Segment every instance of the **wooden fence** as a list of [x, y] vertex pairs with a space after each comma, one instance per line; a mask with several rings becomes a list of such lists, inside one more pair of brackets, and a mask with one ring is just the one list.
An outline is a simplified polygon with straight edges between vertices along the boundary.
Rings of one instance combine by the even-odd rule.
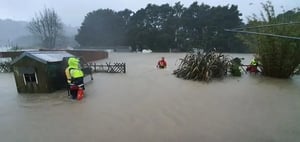
[[10, 64], [10, 62], [1, 62], [0, 65], [0, 73], [5, 73], [12, 72], [12, 68]]
[[90, 67], [92, 72], [100, 72], [115, 73], [126, 73], [126, 63], [112, 63], [114, 64], [110, 63], [102, 64], [102, 65], [94, 63], [89, 63], [88, 66]]

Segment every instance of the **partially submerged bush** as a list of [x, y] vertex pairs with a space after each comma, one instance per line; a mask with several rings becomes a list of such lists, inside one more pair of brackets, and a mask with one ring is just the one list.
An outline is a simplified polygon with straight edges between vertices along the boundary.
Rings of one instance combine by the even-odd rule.
[[290, 40], [286, 39], [273, 38], [267, 37], [261, 37], [261, 42], [262, 40], [261, 46], [259, 46], [260, 53], [259, 54], [261, 57], [261, 61], [263, 69], [263, 74], [267, 76], [279, 78], [289, 78], [293, 73], [299, 64], [300, 50], [300, 44], [299, 40], [297, 45], [296, 43], [297, 41]]
[[222, 53], [218, 53], [213, 50], [206, 53], [202, 53], [200, 52], [187, 54], [183, 59], [179, 59], [181, 60], [181, 62], [178, 69], [174, 70], [173, 74], [180, 78], [191, 80], [205, 81], [209, 81], [213, 78], [220, 78], [224, 77], [227, 73], [227, 70], [230, 64], [229, 58], [228, 58], [224, 55]]
[[241, 58], [236, 58], [238, 57], [235, 58], [230, 61], [231, 63], [231, 64], [229, 68], [229, 72], [230, 72], [232, 76], [241, 76], [242, 74], [240, 67], [241, 67], [242, 63], [241, 62]]

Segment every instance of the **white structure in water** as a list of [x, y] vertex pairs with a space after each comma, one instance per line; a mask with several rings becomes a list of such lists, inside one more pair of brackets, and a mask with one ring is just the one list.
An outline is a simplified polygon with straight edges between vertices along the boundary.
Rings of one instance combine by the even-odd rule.
[[152, 53], [152, 50], [150, 49], [144, 49], [143, 48], [142, 53]]

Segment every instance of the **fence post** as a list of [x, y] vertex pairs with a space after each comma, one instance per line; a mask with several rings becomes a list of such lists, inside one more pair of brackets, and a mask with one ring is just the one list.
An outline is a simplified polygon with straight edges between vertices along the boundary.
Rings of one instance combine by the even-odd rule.
[[126, 63], [123, 63], [123, 70], [124, 68], [123, 73], [126, 73]]
[[91, 80], [93, 80], [93, 69], [91, 65], [91, 64], [87, 67], [91, 70], [90, 71]]

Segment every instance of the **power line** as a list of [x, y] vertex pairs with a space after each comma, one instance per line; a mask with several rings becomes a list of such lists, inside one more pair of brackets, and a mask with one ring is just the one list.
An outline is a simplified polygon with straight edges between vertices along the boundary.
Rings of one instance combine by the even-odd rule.
[[232, 32], [242, 33], [251, 34], [261, 35], [275, 37], [284, 38], [291, 39], [300, 40], [300, 37], [296, 37], [290, 36], [281, 35], [266, 33], [253, 32], [249, 31], [242, 31], [227, 29], [225, 29], [225, 31]]
[[288, 22], [290, 23], [286, 23], [272, 24], [264, 25], [249, 27], [238, 28], [230, 29], [223, 29], [226, 31], [231, 32], [242, 33], [251, 34], [267, 36], [274, 37], [284, 38], [289, 39], [300, 40], [300, 37], [288, 36], [284, 35], [280, 35], [268, 33], [264, 33], [248, 31], [244, 30], [246, 29], [255, 29], [269, 27], [279, 26], [286, 25], [300, 24], [300, 22]]
[[246, 27], [235, 28], [231, 30], [236, 30], [251, 29], [255, 29], [269, 27], [280, 26], [285, 25], [289, 25], [300, 24], [300, 22], [288, 22], [290, 23], [285, 23], [271, 24], [262, 25], [258, 26]]

